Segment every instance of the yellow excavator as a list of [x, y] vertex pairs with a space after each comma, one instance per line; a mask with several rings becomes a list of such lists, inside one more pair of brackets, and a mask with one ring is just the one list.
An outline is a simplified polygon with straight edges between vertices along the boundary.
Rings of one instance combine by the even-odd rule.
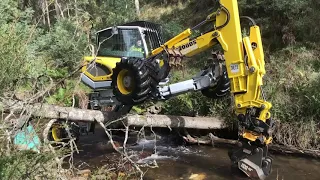
[[[113, 111], [123, 110], [127, 113], [132, 106], [144, 103], [149, 100], [162, 101], [181, 94], [193, 91], [201, 91], [203, 95], [213, 98], [217, 98], [231, 94], [234, 98], [234, 105], [239, 127], [239, 142], [237, 147], [229, 152], [229, 156], [233, 164], [250, 178], [265, 179], [271, 172], [272, 160], [268, 152], [268, 146], [272, 141], [272, 134], [274, 122], [271, 118], [270, 110], [272, 106], [270, 102], [266, 101], [263, 91], [263, 77], [266, 73], [265, 66], [263, 46], [259, 26], [249, 17], [239, 15], [238, 0], [217, 0], [218, 8], [197, 25], [182, 32], [164, 43], [160, 34], [161, 30], [156, 24], [143, 21], [134, 22], [101, 30], [97, 34], [98, 54], [84, 58], [87, 63], [83, 68], [81, 73], [82, 81], [94, 90], [90, 97], [91, 108], [103, 110], [107, 107]], [[191, 79], [173, 84], [169, 84], [171, 66], [181, 63], [184, 57], [191, 57], [212, 48], [217, 46], [221, 47], [222, 51], [216, 54], [209, 67], [201, 71]], [[243, 34], [240, 23], [242, 19], [250, 22], [249, 32], [248, 36]], [[198, 28], [210, 25], [210, 30], [192, 37]]]

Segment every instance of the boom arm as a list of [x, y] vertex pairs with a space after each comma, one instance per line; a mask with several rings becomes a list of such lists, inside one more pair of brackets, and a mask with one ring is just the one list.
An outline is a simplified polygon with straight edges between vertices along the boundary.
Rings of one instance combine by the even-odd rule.
[[[273, 125], [273, 121], [271, 120], [269, 111], [272, 105], [264, 99], [262, 89], [263, 82], [262, 79], [265, 73], [263, 49], [259, 26], [254, 24], [250, 28], [250, 33], [249, 37], [242, 37], [237, 0], [220, 0], [220, 7], [217, 12], [210, 14], [204, 22], [213, 22], [213, 30], [193, 39], [188, 38], [193, 34], [190, 28], [170, 40], [151, 53], [158, 54], [165, 51], [172, 57], [190, 57], [199, 53], [213, 46], [218, 43], [223, 47], [228, 76], [231, 82], [231, 91], [234, 96], [235, 108], [239, 123], [239, 131], [240, 139], [239, 148], [229, 154], [232, 161], [237, 164], [242, 171], [251, 177], [258, 177], [263, 180], [271, 171], [272, 159], [267, 156], [267, 147], [272, 141], [271, 129]], [[179, 87], [186, 86], [185, 91], [177, 92], [177, 94], [185, 92], [189, 90], [196, 90], [195, 85], [195, 81], [189, 80], [190, 81], [181, 82]], [[162, 94], [168, 93], [166, 95], [170, 94], [170, 86], [161, 89]], [[175, 90], [176, 84], [171, 86]]]

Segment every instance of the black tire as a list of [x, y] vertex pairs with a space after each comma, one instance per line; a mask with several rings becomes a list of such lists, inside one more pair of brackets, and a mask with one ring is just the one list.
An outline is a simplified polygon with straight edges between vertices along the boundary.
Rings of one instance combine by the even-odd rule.
[[216, 85], [213, 87], [211, 87], [204, 89], [201, 91], [203, 95], [209, 98], [216, 99], [222, 98], [230, 93], [230, 79], [228, 78], [227, 71], [225, 66], [223, 66], [223, 73], [219, 80], [218, 81], [217, 85]]
[[[139, 58], [129, 57], [131, 58], [122, 58], [120, 62], [118, 62], [113, 70], [111, 87], [113, 88], [113, 93], [117, 99], [119, 101], [125, 105], [137, 105], [142, 103], [150, 97], [150, 93], [156, 86], [158, 82], [157, 73], [153, 65], [150, 63]], [[130, 80], [132, 84], [129, 85], [131, 90], [127, 93], [123, 93], [121, 89], [120, 85], [118, 85], [118, 76], [123, 70], [127, 71], [128, 75], [131, 79]]]

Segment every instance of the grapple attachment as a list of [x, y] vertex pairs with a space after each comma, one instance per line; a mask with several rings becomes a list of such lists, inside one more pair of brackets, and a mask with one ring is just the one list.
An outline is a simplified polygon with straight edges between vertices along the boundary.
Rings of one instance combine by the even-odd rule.
[[264, 180], [271, 172], [272, 163], [272, 159], [268, 154], [268, 148], [267, 146], [263, 147], [258, 147], [254, 145], [244, 144], [240, 143], [239, 147], [238, 147], [234, 149], [229, 152], [229, 156], [231, 160], [238, 168], [240, 170], [244, 173], [249, 177], [253, 179], [257, 179]]

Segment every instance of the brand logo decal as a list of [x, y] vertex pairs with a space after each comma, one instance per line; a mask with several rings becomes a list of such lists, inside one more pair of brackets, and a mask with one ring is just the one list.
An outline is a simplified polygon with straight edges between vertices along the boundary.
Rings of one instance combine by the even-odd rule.
[[253, 169], [244, 163], [243, 163], [239, 166], [242, 166], [240, 167], [246, 171], [250, 171], [250, 173]]
[[179, 47], [179, 49], [180, 51], [190, 47], [194, 45], [196, 45], [196, 40], [194, 40], [186, 44]]

